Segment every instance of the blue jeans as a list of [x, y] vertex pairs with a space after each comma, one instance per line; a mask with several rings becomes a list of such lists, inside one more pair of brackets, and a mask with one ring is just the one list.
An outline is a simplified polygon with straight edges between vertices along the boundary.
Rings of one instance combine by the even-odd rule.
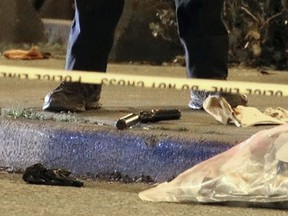
[[[175, 0], [179, 37], [185, 51], [187, 77], [193, 78], [227, 79], [227, 74], [228, 36], [227, 31], [221, 20], [221, 13], [224, 0]], [[123, 10], [124, 0], [75, 0], [75, 17], [71, 29], [67, 50], [66, 69], [71, 70], [106, 71], [108, 56], [113, 44], [114, 32]]]

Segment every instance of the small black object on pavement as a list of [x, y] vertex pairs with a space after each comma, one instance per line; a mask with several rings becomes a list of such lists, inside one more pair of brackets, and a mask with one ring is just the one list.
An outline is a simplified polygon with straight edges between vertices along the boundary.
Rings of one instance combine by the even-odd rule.
[[72, 173], [68, 171], [63, 169], [48, 169], [44, 167], [41, 163], [37, 163], [27, 168], [26, 169], [22, 177], [22, 179], [26, 182], [30, 184], [48, 185], [61, 186], [68, 186], [81, 187], [85, 184], [84, 183], [74, 178], [68, 176]]

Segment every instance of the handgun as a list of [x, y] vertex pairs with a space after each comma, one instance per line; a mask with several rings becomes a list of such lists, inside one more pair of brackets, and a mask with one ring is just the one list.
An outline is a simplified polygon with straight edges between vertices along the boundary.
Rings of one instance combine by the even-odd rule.
[[150, 111], [141, 111], [138, 113], [131, 113], [120, 118], [116, 123], [116, 127], [121, 130], [128, 128], [141, 122], [142, 123], [147, 123], [152, 122], [150, 123], [166, 120], [176, 120], [180, 119], [181, 115], [181, 114], [180, 110], [176, 109], [154, 109]]

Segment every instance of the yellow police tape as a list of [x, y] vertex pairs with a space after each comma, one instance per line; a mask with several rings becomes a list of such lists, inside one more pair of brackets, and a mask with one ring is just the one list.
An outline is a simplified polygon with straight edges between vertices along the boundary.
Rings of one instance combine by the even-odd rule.
[[62, 82], [62, 81], [87, 83], [94, 84], [126, 86], [130, 86], [146, 88], [164, 89], [191, 90], [196, 90], [219, 91], [235, 93], [241, 93], [249, 95], [282, 96], [288, 96], [288, 85], [282, 84], [260, 83], [250, 82], [232, 81], [220, 80], [198, 79], [177, 78], [167, 77], [145, 76], [126, 74], [120, 74], [78, 71], [68, 71], [56, 69], [50, 69], [30, 67], [20, 67], [0, 65], [0, 78], [13, 78], [29, 80], [44, 80]]

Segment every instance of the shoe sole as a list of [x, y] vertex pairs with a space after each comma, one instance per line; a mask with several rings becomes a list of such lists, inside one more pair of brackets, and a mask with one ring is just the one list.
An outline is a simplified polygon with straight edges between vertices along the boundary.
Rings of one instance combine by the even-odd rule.
[[49, 100], [46, 104], [45, 102], [42, 108], [43, 111], [61, 112], [82, 112], [86, 110], [84, 106], [85, 105], [79, 105], [79, 104], [72, 106], [68, 106], [61, 101], [57, 100]]

